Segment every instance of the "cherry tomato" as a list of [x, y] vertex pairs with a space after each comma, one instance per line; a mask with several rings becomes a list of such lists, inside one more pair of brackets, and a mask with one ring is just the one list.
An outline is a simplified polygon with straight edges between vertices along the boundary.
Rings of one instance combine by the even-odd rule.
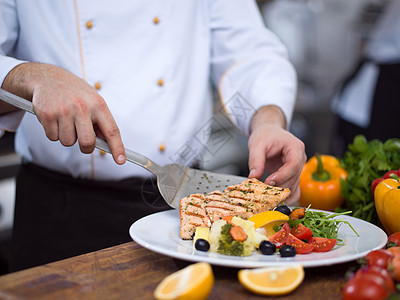
[[389, 269], [391, 274], [393, 278], [396, 282], [400, 282], [400, 257], [397, 256], [393, 258], [390, 264], [390, 268]]
[[388, 239], [387, 245], [388, 249], [389, 247], [393, 247], [400, 246], [400, 232], [394, 232], [396, 233], [391, 234]]
[[400, 246], [396, 246], [398, 247], [391, 247], [386, 250], [390, 252], [395, 256], [393, 257], [400, 257]]
[[285, 223], [280, 230], [276, 233], [269, 237], [269, 241], [275, 244], [277, 248], [279, 248], [285, 244], [288, 238], [290, 231], [290, 227], [288, 223]]
[[395, 290], [395, 284], [393, 279], [391, 276], [390, 272], [386, 269], [381, 268], [376, 266], [372, 266], [370, 267], [365, 267], [360, 269], [356, 272], [355, 277], [360, 277], [364, 276], [368, 273], [368, 276], [375, 276], [379, 277], [384, 280], [383, 281], [384, 286], [386, 290], [390, 292]]
[[298, 238], [298, 239], [305, 240], [311, 237], [313, 234], [310, 228], [307, 227], [302, 224], [298, 224], [298, 225], [292, 228], [291, 230], [291, 234]]
[[385, 299], [389, 294], [382, 283], [383, 280], [375, 280], [380, 277], [376, 277], [374, 280], [371, 276], [363, 276], [357, 277], [359, 278], [354, 277], [347, 282], [342, 291], [342, 296], [343, 300], [378, 300]]
[[382, 249], [378, 249], [370, 252], [366, 255], [367, 266], [377, 266], [381, 268], [387, 269], [388, 265], [389, 262], [393, 259], [394, 255], [390, 252], [387, 250]]
[[313, 251], [316, 252], [325, 252], [329, 251], [336, 245], [337, 241], [336, 239], [332, 239], [317, 237], [312, 237], [308, 239], [308, 243], [313, 244], [314, 248]]
[[296, 250], [297, 254], [305, 254], [310, 253], [313, 249], [314, 248], [313, 244], [309, 244], [302, 241], [291, 234], [289, 234], [286, 244], [289, 245], [293, 246]]

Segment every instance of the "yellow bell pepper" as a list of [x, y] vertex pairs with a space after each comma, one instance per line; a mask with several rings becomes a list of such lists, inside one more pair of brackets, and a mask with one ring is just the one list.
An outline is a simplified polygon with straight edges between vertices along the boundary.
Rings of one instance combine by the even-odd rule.
[[399, 180], [390, 178], [384, 180], [377, 185], [374, 192], [374, 197], [375, 205], [378, 216], [388, 235], [400, 231], [400, 184]]
[[341, 206], [344, 200], [344, 199], [341, 195], [341, 185], [340, 181], [341, 179], [345, 180], [347, 177], [347, 173], [345, 169], [340, 166], [340, 162], [336, 157], [329, 155], [321, 155], [317, 154], [309, 160], [303, 167], [300, 178], [300, 191], [301, 193], [299, 203], [305, 207], [311, 204], [311, 208], [333, 211], [337, 207]]

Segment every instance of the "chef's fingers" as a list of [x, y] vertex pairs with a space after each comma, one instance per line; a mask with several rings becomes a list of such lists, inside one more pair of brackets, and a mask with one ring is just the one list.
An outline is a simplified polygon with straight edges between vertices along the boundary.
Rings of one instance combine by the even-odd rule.
[[304, 145], [301, 141], [298, 145], [293, 145], [283, 150], [282, 155], [282, 166], [277, 170], [271, 174], [266, 178], [266, 183], [269, 184], [273, 183], [278, 186], [288, 187], [293, 191], [298, 188], [299, 181], [302, 168], [306, 160], [306, 156], [304, 150]]
[[86, 117], [81, 116], [80, 118], [76, 118], [75, 120], [75, 124], [78, 142], [81, 152], [87, 154], [92, 153], [95, 147], [95, 132], [93, 126], [92, 121], [90, 116], [84, 116]]
[[59, 135], [59, 139], [60, 143], [64, 146], [70, 147], [70, 146], [74, 145], [77, 139], [75, 126], [74, 122], [73, 117], [66, 112], [67, 113], [61, 113], [60, 117], [58, 119]]
[[126, 156], [124, 146], [121, 137], [119, 129], [115, 121], [107, 107], [104, 101], [97, 107], [96, 113], [94, 116], [93, 123], [98, 125], [101, 131], [111, 150], [114, 159], [117, 164], [123, 164], [126, 160]]
[[41, 109], [40, 105], [35, 106], [35, 102], [33, 99], [33, 108], [36, 116], [39, 121], [42, 125], [44, 129], [45, 133], [49, 140], [53, 141], [57, 141], [59, 139], [59, 135], [58, 118], [55, 112], [52, 111], [47, 109], [48, 110]]
[[265, 166], [266, 158], [266, 149], [264, 143], [260, 140], [252, 140], [254, 141], [249, 141], [249, 159], [248, 163], [250, 172], [248, 177], [251, 178], [259, 178], [263, 175]]

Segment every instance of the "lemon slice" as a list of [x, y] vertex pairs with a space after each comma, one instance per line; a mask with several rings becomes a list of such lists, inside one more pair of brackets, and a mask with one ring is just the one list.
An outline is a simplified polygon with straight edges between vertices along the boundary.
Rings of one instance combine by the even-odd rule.
[[259, 232], [269, 237], [275, 233], [274, 227], [279, 226], [283, 224], [289, 220], [289, 216], [278, 211], [266, 211], [254, 215], [249, 218], [248, 220], [254, 222], [254, 227], [259, 230], [256, 230]]
[[201, 262], [199, 263], [193, 264], [167, 276], [157, 287], [154, 293], [155, 299], [196, 299], [207, 299], [214, 283], [214, 276], [212, 270], [211, 265], [207, 263]]
[[301, 263], [287, 266], [268, 268], [248, 269], [240, 270], [238, 273], [238, 277], [241, 284], [247, 289], [252, 292], [263, 295], [269, 295], [274, 296], [288, 294], [297, 288], [302, 282], [304, 278], [304, 269]]

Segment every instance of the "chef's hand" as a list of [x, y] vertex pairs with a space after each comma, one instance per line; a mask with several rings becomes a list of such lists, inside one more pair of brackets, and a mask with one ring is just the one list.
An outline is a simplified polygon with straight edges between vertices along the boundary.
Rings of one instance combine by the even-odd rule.
[[248, 143], [249, 153], [249, 167], [250, 171], [249, 178], [259, 178], [263, 175], [265, 166], [269, 175], [264, 182], [271, 185], [289, 188], [291, 191], [291, 196], [284, 202], [287, 204], [293, 203], [299, 199], [300, 195], [299, 183], [301, 170], [306, 160], [305, 147], [303, 142], [286, 130], [286, 123], [284, 115], [278, 107], [274, 106], [264, 106], [259, 109], [253, 117], [250, 126], [250, 135]]
[[[11, 70], [4, 80], [2, 88], [10, 92], [32, 101], [34, 111], [39, 121], [42, 125], [48, 138], [53, 141], [59, 140], [63, 146], [73, 146], [77, 139], [82, 153], [92, 153], [95, 147], [95, 139], [96, 135], [106, 140], [110, 147], [114, 160], [119, 164], [123, 164], [126, 160], [124, 146], [121, 139], [119, 129], [104, 100], [87, 82], [64, 69], [53, 65], [34, 63], [24, 63]], [[2, 104], [3, 112], [11, 110]]]

